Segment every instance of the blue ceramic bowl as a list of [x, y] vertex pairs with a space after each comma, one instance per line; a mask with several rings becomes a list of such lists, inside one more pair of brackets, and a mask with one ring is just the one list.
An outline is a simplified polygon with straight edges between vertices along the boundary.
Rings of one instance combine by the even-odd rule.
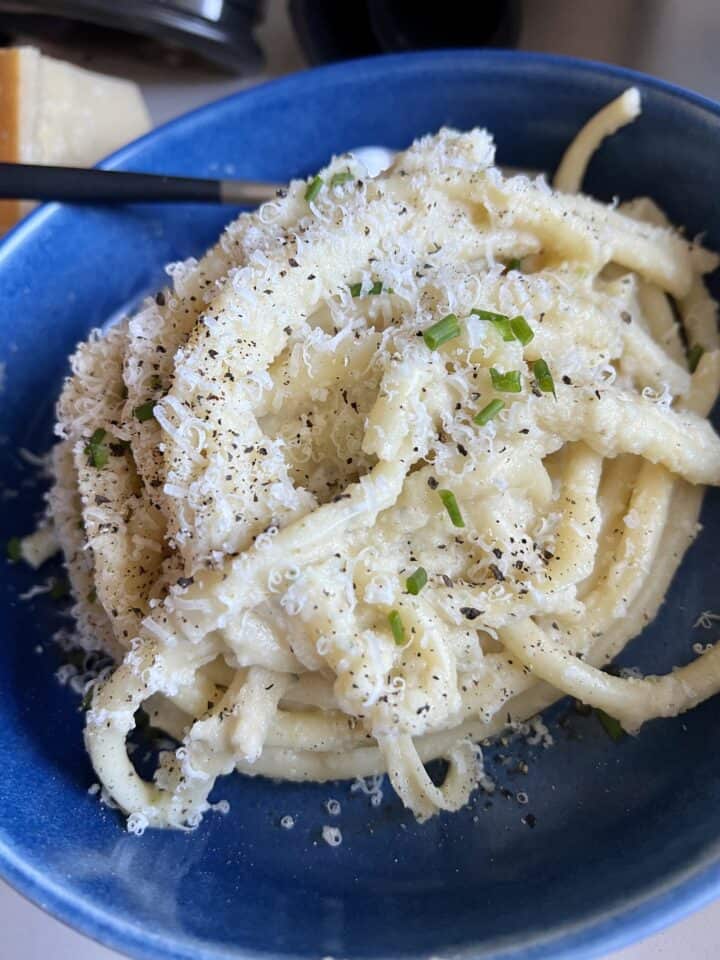
[[[506, 792], [478, 798], [467, 810], [417, 826], [387, 788], [379, 809], [346, 784], [297, 785], [228, 777], [215, 793], [232, 801], [229, 816], [210, 815], [195, 834], [150, 832], [140, 839], [124, 834], [120, 818], [86, 793], [94, 777], [83, 750], [77, 699], [52, 676], [60, 661], [48, 637], [65, 622], [62, 610], [46, 597], [17, 599], [35, 580], [28, 568], [6, 566], [0, 588], [0, 871], [15, 887], [57, 916], [108, 945], [142, 958], [357, 957], [587, 958], [607, 952], [670, 922], [713, 898], [720, 882], [720, 769], [710, 745], [720, 722], [720, 698], [679, 719], [652, 723], [636, 738], [613, 744], [593, 717], [568, 716], [567, 704], [549, 712], [556, 743], [549, 751], [520, 742], [488, 751], [490, 767]], [[229, 175], [282, 180], [317, 169], [332, 153], [370, 142], [400, 147], [441, 125], [485, 125], [496, 134], [500, 163], [551, 170], [583, 120], [632, 82], [644, 91], [644, 116], [605, 145], [591, 165], [586, 188], [601, 198], [649, 193], [692, 234], [705, 229], [709, 245], [720, 249], [720, 108], [707, 100], [630, 72], [584, 62], [505, 52], [454, 52], [402, 56], [347, 63], [296, 75], [221, 101], [170, 124], [115, 155], [106, 166], [209, 176]], [[28, 532], [41, 505], [41, 488], [18, 450], [45, 451], [50, 443], [53, 404], [74, 343], [162, 281], [164, 263], [204, 251], [232, 214], [227, 208], [138, 206], [117, 210], [46, 206], [18, 228], [0, 248], [0, 358], [7, 368], [0, 417], [0, 476], [15, 498], [3, 493], [0, 538]], [[658, 620], [625, 653], [623, 662], [660, 672], [691, 657], [691, 644], [709, 637], [691, 626], [700, 611], [718, 605], [720, 500], [715, 490], [706, 497], [703, 534], [689, 554]], [[319, 839], [323, 823], [340, 825], [344, 844], [332, 849]], [[323, 806], [330, 796], [341, 801], [342, 814], [332, 820]], [[291, 832], [278, 826], [285, 813], [296, 818]], [[514, 771], [523, 758], [530, 764], [526, 775]], [[516, 802], [518, 791], [528, 793], [529, 805]]]

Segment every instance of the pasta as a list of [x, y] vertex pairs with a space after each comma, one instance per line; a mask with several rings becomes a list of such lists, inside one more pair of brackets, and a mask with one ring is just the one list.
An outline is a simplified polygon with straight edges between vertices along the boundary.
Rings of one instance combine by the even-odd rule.
[[[480, 741], [568, 694], [609, 713], [631, 733], [652, 717], [677, 715], [720, 690], [719, 648], [664, 677], [621, 678], [601, 670], [654, 615], [696, 529], [703, 485], [720, 483], [720, 440], [706, 418], [720, 390], [720, 349], [715, 308], [701, 277], [718, 265], [715, 255], [682, 237], [647, 198], [613, 208], [579, 194], [586, 166], [600, 142], [640, 113], [640, 95], [632, 88], [590, 120], [564, 155], [552, 189], [543, 179], [500, 172], [489, 133], [445, 130], [419, 140], [373, 179], [351, 155], [337, 158], [313, 180], [295, 181], [257, 211], [239, 216], [205, 257], [171, 267], [172, 283], [133, 317], [79, 346], [59, 403], [51, 510], [71, 581], [80, 643], [108, 652], [117, 666], [93, 686], [84, 739], [98, 777], [135, 832], [151, 827], [191, 828], [201, 821], [216, 779], [235, 770], [295, 780], [362, 777], [387, 772], [397, 794], [420, 820], [464, 805], [483, 774]], [[153, 781], [139, 777], [125, 743], [141, 707], [181, 745], [162, 754]], [[435, 786], [424, 765], [437, 756], [449, 762], [445, 782]]]

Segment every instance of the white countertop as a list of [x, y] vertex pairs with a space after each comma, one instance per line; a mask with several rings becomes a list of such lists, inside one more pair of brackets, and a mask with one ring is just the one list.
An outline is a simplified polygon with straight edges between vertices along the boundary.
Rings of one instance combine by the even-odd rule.
[[[717, 68], [720, 39], [720, 4], [715, 0], [605, 0], [601, 3], [578, 3], [574, 0], [526, 0], [521, 46], [528, 49], [570, 54], [633, 67], [720, 99], [720, 72]], [[305, 65], [288, 25], [282, 0], [270, 0], [268, 17], [257, 36], [266, 53], [267, 67], [263, 77], [239, 80], [197, 67], [180, 75], [168, 65], [132, 64], [127, 69], [143, 86], [154, 121], [158, 123], [201, 104], [274, 75], [290, 72]], [[55, 921], [0, 882], [0, 960], [120, 960], [118, 955], [88, 940]], [[670, 929], [611, 956], [613, 960], [716, 960], [720, 954], [720, 900]], [[87, 64], [98, 69], [119, 69], [116, 59], [89, 54]]]

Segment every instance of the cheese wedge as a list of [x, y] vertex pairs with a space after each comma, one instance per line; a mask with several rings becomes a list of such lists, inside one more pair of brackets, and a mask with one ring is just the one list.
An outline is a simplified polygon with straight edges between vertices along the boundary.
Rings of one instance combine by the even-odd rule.
[[[0, 50], [0, 161], [81, 166], [92, 165], [107, 154], [150, 129], [150, 119], [139, 88], [130, 81], [109, 77], [45, 56], [32, 46]], [[31, 206], [20, 201], [0, 201], [0, 232], [7, 231]]]

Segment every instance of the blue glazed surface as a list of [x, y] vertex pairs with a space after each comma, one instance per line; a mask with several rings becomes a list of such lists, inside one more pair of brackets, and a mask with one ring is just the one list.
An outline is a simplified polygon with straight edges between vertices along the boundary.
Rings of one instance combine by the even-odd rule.
[[[589, 958], [671, 922], [716, 895], [720, 881], [720, 773], [711, 741], [720, 719], [718, 698], [679, 720], [650, 723], [638, 738], [612, 744], [592, 716], [558, 724], [562, 704], [550, 714], [556, 745], [550, 750], [516, 743], [500, 751], [515, 758], [509, 767], [489, 751], [491, 769], [510, 793], [527, 792], [528, 806], [496, 794], [488, 810], [483, 795], [467, 810], [417, 826], [387, 789], [380, 809], [345, 784], [296, 785], [228, 778], [215, 793], [231, 801], [229, 816], [210, 815], [195, 834], [150, 832], [140, 839], [127, 836], [118, 817], [86, 793], [94, 777], [83, 752], [77, 700], [52, 677], [60, 661], [47, 638], [67, 620], [46, 596], [24, 603], [17, 596], [35, 581], [29, 569], [7, 565], [0, 587], [0, 872], [17, 888], [71, 925], [133, 956], [146, 958], [363, 957]], [[398, 147], [441, 125], [485, 125], [496, 133], [500, 163], [551, 169], [586, 116], [634, 81], [645, 96], [643, 118], [605, 145], [591, 166], [587, 189], [606, 199], [648, 193], [692, 233], [706, 229], [709, 244], [720, 249], [720, 109], [708, 101], [625, 71], [563, 59], [512, 53], [451, 52], [359, 61], [297, 75], [220, 102], [174, 123], [115, 155], [108, 167], [282, 180], [315, 170], [334, 152], [372, 142]], [[6, 386], [0, 398], [0, 478], [20, 495], [0, 501], [0, 541], [30, 530], [43, 492], [16, 451], [44, 451], [50, 443], [52, 406], [72, 347], [79, 338], [162, 281], [164, 262], [202, 252], [229, 217], [228, 209], [180, 207], [105, 210], [43, 207], [0, 247], [0, 360], [7, 365]], [[691, 657], [691, 644], [713, 636], [691, 628], [700, 611], [718, 606], [720, 497], [711, 491], [704, 509], [705, 531], [692, 549], [657, 622], [624, 653], [623, 662], [660, 672]], [[341, 826], [345, 842], [332, 849], [319, 839], [323, 823]], [[323, 805], [330, 796], [342, 801], [341, 817], [329, 818]], [[527, 776], [510, 772], [519, 758], [530, 761]], [[285, 813], [296, 818], [291, 832], [278, 827]], [[538, 819], [533, 830], [520, 821], [529, 811]]]

